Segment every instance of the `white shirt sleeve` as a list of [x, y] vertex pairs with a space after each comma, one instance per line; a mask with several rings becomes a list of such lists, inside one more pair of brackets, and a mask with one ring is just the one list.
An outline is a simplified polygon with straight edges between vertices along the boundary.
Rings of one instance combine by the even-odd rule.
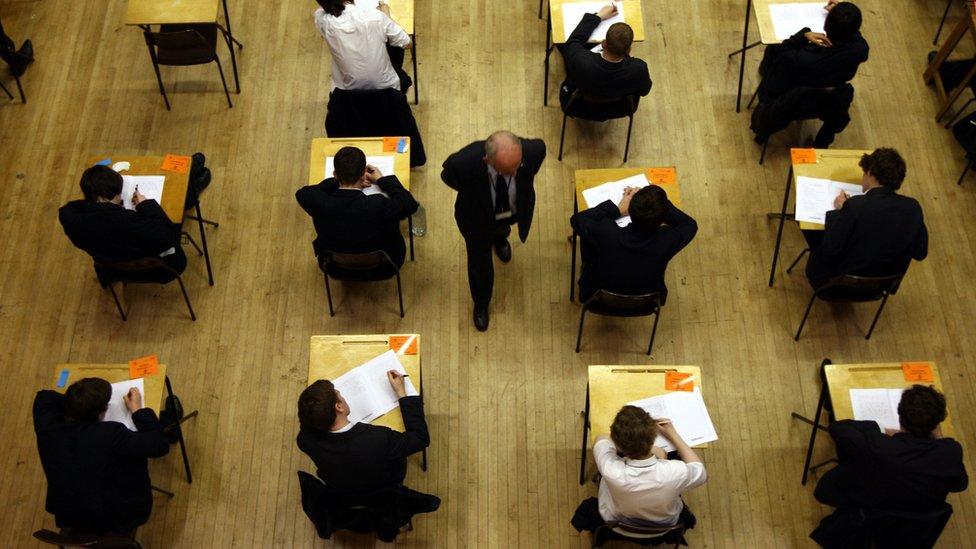
[[403, 28], [384, 13], [380, 12], [383, 19], [382, 27], [388, 44], [394, 47], [403, 48], [411, 44], [410, 38]]
[[593, 448], [594, 458], [599, 471], [603, 477], [613, 479], [621, 478], [625, 469], [625, 465], [624, 460], [617, 455], [616, 449], [612, 441], [608, 439], [601, 439], [595, 443]]
[[315, 26], [323, 37], [326, 37], [326, 26], [327, 28], [326, 19], [327, 15], [323, 8], [317, 8], [313, 14]]
[[684, 467], [684, 471], [675, 489], [680, 493], [682, 493], [705, 483], [707, 479], [706, 471], [703, 463], [699, 462], [686, 463], [680, 462]]

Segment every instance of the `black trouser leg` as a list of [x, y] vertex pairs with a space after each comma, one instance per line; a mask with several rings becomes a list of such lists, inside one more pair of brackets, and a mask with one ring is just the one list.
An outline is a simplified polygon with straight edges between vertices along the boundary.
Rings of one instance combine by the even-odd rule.
[[472, 239], [465, 239], [465, 245], [467, 253], [467, 267], [470, 290], [475, 306], [487, 307], [491, 300], [494, 274], [493, 270], [492, 247], [492, 241], [476, 241]]

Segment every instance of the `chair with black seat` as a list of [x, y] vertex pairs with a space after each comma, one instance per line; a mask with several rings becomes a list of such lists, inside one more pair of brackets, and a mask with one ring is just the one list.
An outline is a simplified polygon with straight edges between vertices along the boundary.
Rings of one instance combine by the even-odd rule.
[[918, 511], [910, 511], [869, 508], [838, 508], [822, 520], [818, 526], [809, 536], [823, 547], [870, 547], [878, 549], [929, 549], [935, 546], [937, 541], [953, 513], [953, 507], [945, 502], [935, 508]]
[[657, 546], [666, 544], [671, 545], [675, 548], [687, 544], [684, 538], [687, 526], [680, 520], [675, 525], [667, 526], [637, 526], [613, 521], [609, 521], [593, 530], [591, 547], [601, 547], [608, 541], [626, 541], [643, 546]]
[[96, 267], [108, 277], [108, 285], [118, 310], [123, 321], [127, 321], [127, 315], [112, 283], [116, 282], [131, 283], [160, 283], [154, 280], [147, 280], [146, 276], [154, 272], [165, 271], [170, 273], [179, 284], [181, 290], [192, 320], [196, 321], [196, 317], [180, 274], [175, 271], [160, 258], [156, 257], [148, 257], [130, 261], [108, 261], [95, 258]]
[[58, 533], [44, 528], [33, 533], [34, 538], [44, 543], [57, 546], [61, 548], [76, 547], [83, 547], [95, 549], [141, 549], [139, 542], [134, 539], [135, 531], [128, 535], [111, 533], [107, 534], [92, 534], [71, 532], [67, 528]]
[[580, 119], [599, 122], [626, 117], [629, 119], [623, 162], [627, 161], [632, 130], [633, 118], [639, 104], [639, 95], [629, 95], [621, 97], [606, 97], [590, 94], [577, 89], [571, 93], [569, 97], [561, 106], [564, 114], [561, 133], [558, 160], [562, 160], [566, 126], [568, 118]]
[[597, 290], [587, 301], [583, 302], [576, 346], [576, 352], [579, 353], [585, 317], [588, 311], [602, 316], [625, 317], [640, 317], [654, 315], [654, 322], [646, 355], [651, 355], [662, 304], [662, 293], [656, 293], [633, 295], [618, 294], [604, 290]]
[[159, 68], [161, 66], [189, 66], [216, 63], [229, 107], [233, 107], [219, 57], [216, 52], [218, 29], [216, 24], [200, 24], [196, 25], [162, 25], [160, 32], [144, 31], [144, 35], [157, 78], [160, 91], [168, 111], [170, 106]]
[[[896, 292], [905, 273], [894, 274], [896, 275], [866, 277], [847, 274], [834, 277], [815, 290], [811, 297], [794, 339], [798, 341], [813, 304], [816, 299], [828, 302], [855, 303], [864, 303], [877, 301], [881, 302], [868, 331], [864, 339], [870, 339], [888, 298]], [[804, 249], [787, 270], [788, 274], [796, 266], [809, 249]]]
[[396, 265], [384, 251], [380, 250], [363, 253], [345, 253], [329, 251], [323, 252], [319, 258], [319, 265], [324, 275], [330, 314], [335, 317], [329, 279], [354, 282], [381, 281], [395, 278], [400, 310], [400, 318], [404, 317], [403, 295], [399, 269]]
[[[202, 212], [200, 204], [200, 196], [209, 186], [211, 182], [211, 175], [209, 170], [203, 167], [206, 172], [204, 179], [198, 180], [193, 177], [194, 173], [192, 169], [184, 206], [184, 211], [194, 210], [193, 215], [185, 215], [185, 218], [197, 222], [202, 244], [202, 249], [185, 229], [182, 233], [199, 254], [204, 256], [208, 275], [209, 286], [214, 286], [214, 280], [206, 234], [205, 225], [209, 225], [215, 228], [220, 227], [217, 222], [204, 218]], [[203, 155], [196, 152], [193, 156], [195, 162], [199, 159], [203, 162]]]
[[391, 88], [375, 90], [343, 90], [337, 88], [330, 94], [325, 122], [326, 133], [330, 138], [343, 137], [383, 137], [406, 136], [410, 138], [410, 168], [423, 166], [427, 159], [422, 139], [414, 116], [405, 96], [401, 91]]
[[[851, 84], [847, 83], [840, 86], [828, 88], [799, 87], [792, 90], [782, 97], [768, 102], [761, 102], [752, 113], [750, 129], [756, 134], [755, 141], [762, 144], [759, 165], [763, 164], [770, 137], [788, 127], [791, 123], [807, 120], [821, 120], [826, 127], [829, 123], [835, 135], [844, 130], [850, 121], [849, 110], [854, 98], [854, 89]], [[827, 148], [825, 146], [814, 144], [817, 148]]]

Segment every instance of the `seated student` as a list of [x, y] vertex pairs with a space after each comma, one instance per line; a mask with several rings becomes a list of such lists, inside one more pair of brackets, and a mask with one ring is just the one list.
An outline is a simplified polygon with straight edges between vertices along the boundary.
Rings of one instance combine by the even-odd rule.
[[561, 87], [561, 103], [565, 107], [572, 94], [578, 89], [598, 96], [614, 98], [632, 95], [647, 96], [652, 86], [647, 66], [643, 60], [631, 57], [630, 52], [633, 40], [633, 30], [628, 24], [620, 22], [613, 24], [608, 30], [605, 39], [601, 42], [602, 51], [598, 53], [591, 52], [588, 40], [601, 21], [611, 18], [617, 14], [617, 7], [611, 4], [601, 8], [597, 14], [585, 14], [565, 43], [559, 47], [565, 61], [567, 77]]
[[[85, 199], [70, 202], [59, 209], [59, 218], [65, 233], [74, 245], [99, 260], [114, 262], [130, 261], [150, 257], [160, 257], [177, 275], [185, 270], [187, 260], [179, 242], [180, 228], [172, 223], [156, 200], [146, 198], [136, 189], [132, 199], [135, 210], [124, 209], [122, 195], [123, 177], [108, 166], [97, 165], [89, 168], [83, 173], [80, 184]], [[170, 270], [160, 269], [139, 278], [147, 281], [164, 283], [177, 278]], [[107, 286], [109, 273], [104, 272], [96, 265], [96, 272], [103, 286]]]
[[[641, 189], [627, 188], [618, 208], [610, 200], [576, 214], [571, 219], [571, 224], [581, 240], [582, 270], [579, 284], [581, 301], [585, 302], [599, 289], [615, 293], [634, 295], [661, 292], [666, 300], [667, 292], [664, 275], [669, 261], [694, 238], [697, 231], [696, 221], [673, 205], [661, 187], [653, 185]], [[633, 219], [630, 225], [620, 228], [615, 220], [628, 215]]]
[[[643, 409], [628, 404], [618, 412], [611, 427], [610, 438], [599, 436], [592, 449], [601, 477], [598, 498], [589, 498], [580, 504], [572, 520], [573, 525], [580, 533], [584, 530], [594, 531], [607, 520], [638, 526], [661, 525], [675, 525], [680, 518], [689, 529], [695, 527], [695, 518], [680, 497], [683, 493], [706, 482], [706, 472], [702, 461], [677, 433], [669, 420], [664, 418], [654, 419]], [[669, 459], [664, 450], [652, 444], [659, 433], [676, 448], [678, 459]]]
[[[831, 423], [829, 431], [836, 445], [839, 464], [824, 474], [816, 487], [815, 496], [818, 501], [838, 508], [834, 515], [825, 519], [811, 537], [825, 546], [836, 546], [830, 541], [840, 532], [849, 532], [843, 525], [853, 525], [863, 521], [860, 510], [869, 509], [916, 511], [930, 510], [944, 503], [949, 492], [961, 492], [967, 488], [968, 479], [963, 460], [962, 447], [956, 440], [941, 437], [940, 423], [947, 417], [946, 401], [942, 394], [929, 386], [915, 385], [903, 393], [897, 408], [901, 430], [882, 432], [875, 421], [844, 420]], [[903, 544], [890, 546], [916, 546], [903, 540]]]
[[314, 12], [315, 25], [328, 44], [332, 55], [331, 86], [330, 91], [339, 88], [345, 90], [366, 90], [392, 88], [406, 93], [412, 81], [402, 69], [405, 48], [412, 46], [409, 35], [395, 22], [390, 18], [389, 6], [381, 0], [376, 10], [362, 9], [355, 5], [353, 0], [316, 0], [321, 7]]
[[123, 399], [138, 431], [133, 432], [121, 423], [101, 420], [108, 406], [112, 391], [109, 382], [98, 378], [85, 378], [70, 385], [64, 395], [50, 390], [38, 391], [33, 406], [34, 425], [41, 462], [48, 484], [45, 509], [54, 515], [58, 527], [70, 529], [77, 533], [104, 534], [108, 533], [129, 534], [149, 519], [152, 507], [152, 499], [147, 458], [156, 458], [168, 454], [169, 443], [155, 414], [151, 409], [143, 407], [142, 395], [134, 387]]
[[906, 272], [912, 259], [920, 261], [927, 257], [928, 237], [921, 207], [915, 199], [897, 194], [906, 174], [905, 162], [895, 149], [879, 148], [869, 154], [863, 155], [859, 163], [863, 173], [861, 184], [865, 194], [851, 197], [842, 192], [834, 201], [835, 209], [826, 213], [825, 231], [803, 231], [811, 251], [805, 272], [813, 288], [818, 288], [833, 277], [845, 274], [864, 276], [884, 276]]
[[[760, 66], [761, 81], [758, 91], [760, 105], [753, 114], [753, 130], [765, 126], [763, 118], [774, 114], [783, 107], [780, 102], [788, 102], [791, 110], [798, 112], [811, 112], [817, 110], [806, 104], [798, 93], [805, 88], [823, 89], [840, 87], [853, 79], [860, 64], [868, 60], [869, 46], [860, 33], [862, 18], [861, 11], [854, 3], [830, 0], [826, 6], [828, 12], [824, 26], [825, 34], [812, 32], [805, 27], [779, 45], [768, 46]], [[833, 142], [835, 134], [844, 129], [849, 121], [847, 110], [851, 98], [847, 98], [846, 102], [837, 99], [837, 108], [826, 118], [814, 141], [814, 147], [825, 148]], [[757, 134], [757, 142], [762, 142], [766, 136]]]
[[[419, 206], [413, 197], [401, 184], [395, 175], [382, 175], [377, 168], [366, 164], [366, 156], [359, 148], [343, 146], [334, 157], [334, 175], [317, 185], [303, 187], [295, 193], [299, 204], [312, 218], [317, 234], [312, 246], [317, 257], [325, 251], [359, 253], [384, 250], [398, 267], [403, 265], [406, 252], [405, 242], [400, 230], [400, 221], [415, 213]], [[365, 194], [364, 190], [376, 185], [385, 194]]]
[[23, 75], [29, 65], [34, 59], [32, 42], [26, 39], [18, 50], [14, 42], [5, 32], [1, 20], [0, 22], [0, 59], [7, 63], [12, 74], [19, 76]]

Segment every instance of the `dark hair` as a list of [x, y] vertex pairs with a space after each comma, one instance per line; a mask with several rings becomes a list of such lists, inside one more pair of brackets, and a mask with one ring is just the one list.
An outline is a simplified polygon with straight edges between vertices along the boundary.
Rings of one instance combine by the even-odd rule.
[[896, 150], [891, 148], [879, 148], [868, 154], [863, 154], [858, 164], [862, 170], [874, 176], [881, 185], [897, 190], [900, 188], [906, 175], [906, 163]]
[[643, 231], [652, 231], [658, 228], [663, 221], [668, 200], [666, 192], [660, 187], [655, 185], [651, 185], [638, 190], [632, 197], [629, 208], [629, 213], [635, 227]]
[[632, 28], [628, 24], [621, 22], [612, 24], [606, 33], [606, 48], [609, 53], [618, 56], [625, 56], [629, 54], [634, 37]]
[[904, 391], [898, 406], [899, 421], [902, 428], [917, 437], [929, 437], [932, 432], [947, 416], [945, 397], [938, 391], [931, 387], [916, 384]]
[[334, 158], [334, 165], [335, 175], [341, 184], [352, 184], [358, 182], [364, 175], [366, 168], [366, 157], [362, 150], [355, 147], [342, 147], [336, 154]]
[[830, 41], [835, 43], [840, 42], [846, 42], [852, 40], [859, 32], [862, 22], [862, 15], [860, 9], [854, 4], [850, 2], [841, 2], [833, 7], [828, 13], [824, 25], [824, 31]]
[[347, 2], [344, 0], [317, 0], [317, 3], [321, 6], [324, 11], [330, 15], [337, 17], [343, 13]]
[[338, 401], [338, 397], [333, 384], [327, 380], [318, 380], [304, 390], [301, 394], [298, 401], [298, 415], [301, 426], [328, 429], [334, 424], [336, 417], [336, 411], [335, 406]]
[[123, 180], [122, 176], [110, 167], [102, 165], [96, 165], [85, 170], [80, 181], [80, 186], [86, 200], [93, 202], [97, 201], [98, 198], [111, 199], [121, 194], [123, 186]]
[[99, 378], [85, 378], [71, 384], [66, 391], [65, 405], [65, 418], [69, 421], [82, 421], [91, 422], [98, 421], [100, 416], [106, 409], [111, 398], [112, 390], [111, 385], [106, 380]]
[[618, 452], [628, 458], [635, 459], [645, 458], [650, 453], [653, 442], [657, 435], [657, 427], [655, 422], [645, 410], [635, 406], [627, 405], [622, 407], [616, 416], [611, 427], [611, 438]]

